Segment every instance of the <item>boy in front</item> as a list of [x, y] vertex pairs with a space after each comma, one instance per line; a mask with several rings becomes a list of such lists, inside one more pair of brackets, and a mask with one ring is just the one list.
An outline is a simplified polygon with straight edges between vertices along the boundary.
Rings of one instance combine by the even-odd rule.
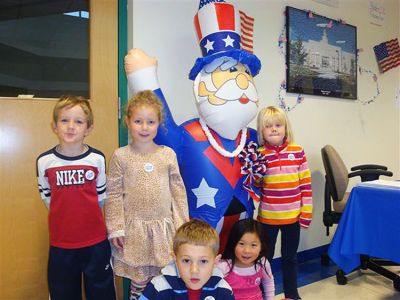
[[104, 155], [99, 151], [85, 144], [84, 139], [93, 130], [93, 115], [89, 102], [84, 98], [73, 96], [62, 96], [54, 106], [52, 127], [59, 140], [58, 145], [40, 155], [37, 160], [37, 172], [40, 194], [49, 212], [49, 222], [50, 244], [48, 267], [48, 282], [50, 295], [52, 300], [82, 300], [81, 288], [83, 275], [86, 300], [97, 299], [112, 300], [116, 299], [113, 272], [110, 262], [111, 252], [101, 207], [105, 198], [106, 185], [105, 164]]
[[215, 267], [220, 258], [218, 254], [219, 244], [219, 238], [217, 232], [206, 222], [197, 219], [193, 219], [183, 224], [176, 232], [173, 243], [174, 261], [161, 270], [161, 275], [154, 277], [144, 290], [140, 300], [173, 300], [215, 300], [234, 299], [232, 291], [227, 282], [223, 279], [223, 275], [221, 271]]

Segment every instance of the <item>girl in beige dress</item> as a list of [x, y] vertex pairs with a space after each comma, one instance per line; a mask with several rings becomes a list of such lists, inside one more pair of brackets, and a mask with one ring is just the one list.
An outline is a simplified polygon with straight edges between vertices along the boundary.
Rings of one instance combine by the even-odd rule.
[[125, 119], [132, 141], [129, 145], [117, 149], [112, 156], [107, 181], [107, 199], [105, 203], [105, 216], [108, 233], [108, 237], [111, 242], [113, 253], [114, 274], [131, 279], [131, 288], [130, 299], [138, 299], [147, 282], [153, 277], [158, 275], [160, 271], [171, 259], [172, 241], [176, 229], [189, 219], [186, 192], [179, 170], [175, 152], [170, 147], [158, 145], [153, 141], [157, 133], [158, 128], [163, 119], [162, 105], [155, 94], [151, 91], [144, 91], [138, 93], [128, 102]]

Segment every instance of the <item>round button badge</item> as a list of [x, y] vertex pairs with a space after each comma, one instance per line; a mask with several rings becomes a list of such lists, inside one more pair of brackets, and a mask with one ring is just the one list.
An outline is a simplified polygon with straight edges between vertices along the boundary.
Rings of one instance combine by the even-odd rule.
[[151, 172], [154, 170], [154, 165], [151, 163], [145, 163], [144, 168], [145, 171], [150, 173]]
[[85, 178], [90, 181], [91, 180], [93, 180], [95, 176], [95, 174], [92, 170], [88, 170], [85, 174]]

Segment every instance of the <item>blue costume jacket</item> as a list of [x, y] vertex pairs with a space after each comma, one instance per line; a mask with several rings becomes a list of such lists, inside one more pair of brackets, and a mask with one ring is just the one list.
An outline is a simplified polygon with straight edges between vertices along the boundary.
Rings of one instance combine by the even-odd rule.
[[[165, 112], [165, 128], [160, 126], [156, 140], [157, 143], [169, 146], [175, 150], [180, 168], [180, 171], [185, 185], [188, 198], [189, 213], [191, 218], [199, 218], [204, 220], [214, 227], [224, 215], [232, 200], [235, 198], [244, 206], [248, 216], [253, 216], [254, 206], [253, 202], [248, 193], [243, 187], [244, 176], [241, 173], [241, 165], [238, 157], [230, 158], [225, 157], [220, 154], [212, 147], [204, 133], [197, 118], [187, 121], [180, 125], [176, 124], [169, 109], [161, 89], [153, 91], [158, 95], [164, 106]], [[236, 140], [229, 140], [221, 137], [210, 129], [216, 141], [228, 151], [232, 151], [237, 148], [240, 141], [240, 131]], [[249, 128], [247, 134], [246, 145], [251, 141], [257, 141], [256, 131]]]

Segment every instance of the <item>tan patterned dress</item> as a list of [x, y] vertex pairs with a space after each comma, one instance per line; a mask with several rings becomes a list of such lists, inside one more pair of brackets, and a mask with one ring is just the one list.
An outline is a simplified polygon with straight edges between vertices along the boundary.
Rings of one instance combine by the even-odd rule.
[[114, 270], [117, 275], [129, 278], [138, 281], [144, 281], [159, 274], [160, 269], [166, 265], [172, 257], [172, 242], [175, 231], [180, 225], [189, 220], [187, 200], [185, 188], [180, 174], [175, 152], [170, 147], [160, 146], [153, 153], [138, 153], [129, 145], [120, 148], [115, 151], [111, 160], [107, 181], [107, 198], [105, 204], [105, 217], [109, 238], [124, 236], [124, 245], [123, 250], [113, 249], [113, 256]]

